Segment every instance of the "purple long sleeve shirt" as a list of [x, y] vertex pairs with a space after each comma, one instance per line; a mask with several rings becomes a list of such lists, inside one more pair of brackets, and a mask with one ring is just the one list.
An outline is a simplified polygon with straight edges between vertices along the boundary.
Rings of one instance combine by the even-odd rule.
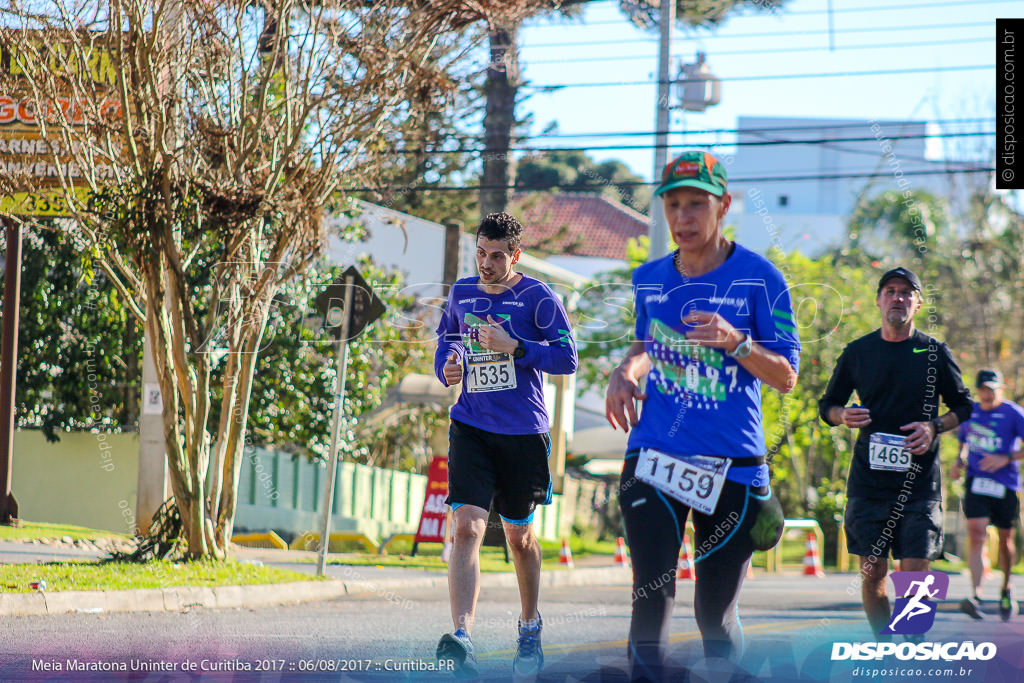
[[500, 294], [489, 294], [478, 287], [478, 276], [464, 278], [453, 284], [437, 331], [438, 343], [435, 355], [435, 374], [447, 386], [442, 369], [450, 353], [455, 352], [467, 369], [467, 354], [489, 353], [475, 342], [476, 327], [487, 322], [488, 315], [500, 321], [503, 329], [520, 342], [526, 353], [521, 359], [513, 359], [516, 387], [492, 391], [470, 392], [465, 387], [450, 412], [451, 418], [489, 432], [501, 434], [534, 434], [548, 432], [550, 423], [544, 400], [542, 374], [572, 374], [577, 368], [577, 353], [567, 315], [560, 301], [547, 284], [523, 274], [518, 283]]

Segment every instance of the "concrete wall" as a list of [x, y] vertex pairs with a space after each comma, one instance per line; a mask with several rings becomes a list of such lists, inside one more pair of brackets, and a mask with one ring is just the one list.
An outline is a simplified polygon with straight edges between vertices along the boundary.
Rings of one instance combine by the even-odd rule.
[[39, 430], [17, 430], [15, 434], [12, 479], [12, 490], [19, 504], [19, 517], [30, 521], [71, 524], [129, 534], [132, 530], [136, 500], [138, 455], [138, 441], [135, 433], [99, 434], [80, 432], [63, 433], [59, 442], [49, 443]]

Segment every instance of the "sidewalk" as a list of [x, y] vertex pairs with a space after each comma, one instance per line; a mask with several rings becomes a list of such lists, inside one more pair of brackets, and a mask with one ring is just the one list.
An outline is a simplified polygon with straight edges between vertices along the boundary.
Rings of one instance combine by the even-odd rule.
[[[177, 587], [115, 591], [76, 591], [0, 594], [0, 615], [40, 615], [79, 612], [90, 613], [143, 611], [180, 611], [195, 607], [218, 608], [247, 608], [341, 598], [347, 595], [377, 593], [386, 599], [397, 591], [412, 588], [448, 589], [446, 571], [412, 568], [328, 564], [327, 579], [285, 584], [209, 587]], [[615, 565], [613, 557], [592, 557], [576, 560], [577, 569], [544, 571], [541, 578], [543, 587], [602, 585], [631, 585], [632, 571]], [[0, 563], [22, 563], [96, 559], [103, 554], [89, 549], [46, 546], [24, 543], [0, 542]], [[234, 557], [243, 562], [256, 562], [316, 576], [316, 552], [236, 547]], [[483, 587], [510, 587], [516, 585], [515, 573], [510, 571], [501, 573], [483, 573], [481, 581]], [[332, 554], [329, 559], [336, 560], [345, 556]]]

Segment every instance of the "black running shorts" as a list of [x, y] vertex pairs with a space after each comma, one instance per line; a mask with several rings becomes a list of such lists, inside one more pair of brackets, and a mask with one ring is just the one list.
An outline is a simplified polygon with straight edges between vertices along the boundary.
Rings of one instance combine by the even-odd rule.
[[527, 524], [531, 522], [536, 505], [552, 503], [552, 484], [548, 467], [548, 459], [550, 452], [550, 438], [548, 433], [520, 435], [495, 434], [452, 419], [449, 434], [449, 460], [448, 465], [449, 491], [446, 503], [456, 509], [466, 503], [489, 511], [493, 497], [496, 510], [505, 521], [515, 524]]
[[1018, 492], [1007, 488], [1002, 499], [975, 493], [971, 490], [973, 481], [973, 477], [968, 477], [966, 481], [966, 492], [963, 501], [963, 510], [966, 518], [988, 518], [991, 524], [1000, 529], [1014, 529], [1019, 521], [1019, 503]]
[[844, 527], [847, 537], [847, 548], [849, 553], [862, 557], [887, 557], [891, 549], [893, 559], [914, 558], [934, 560], [941, 555], [943, 539], [942, 504], [940, 500], [920, 500], [901, 503], [897, 500], [874, 499], [862, 497], [850, 497], [845, 512]]

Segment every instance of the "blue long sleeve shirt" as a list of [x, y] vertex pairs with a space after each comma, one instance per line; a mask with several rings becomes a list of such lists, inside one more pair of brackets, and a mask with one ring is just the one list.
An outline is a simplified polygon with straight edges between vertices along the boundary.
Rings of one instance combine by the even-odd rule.
[[467, 356], [485, 358], [506, 355], [490, 353], [476, 342], [476, 329], [487, 322], [488, 316], [501, 322], [503, 329], [520, 342], [525, 351], [523, 358], [513, 360], [516, 387], [512, 388], [471, 392], [465, 386], [450, 413], [451, 418], [493, 433], [504, 434], [532, 434], [548, 432], [550, 423], [544, 400], [542, 374], [572, 374], [576, 370], [578, 359], [571, 328], [564, 307], [547, 284], [523, 274], [518, 283], [500, 294], [489, 294], [478, 287], [478, 276], [464, 278], [453, 284], [437, 331], [438, 343], [435, 355], [435, 374], [447, 386], [442, 370], [449, 355], [454, 352], [468, 371]]

